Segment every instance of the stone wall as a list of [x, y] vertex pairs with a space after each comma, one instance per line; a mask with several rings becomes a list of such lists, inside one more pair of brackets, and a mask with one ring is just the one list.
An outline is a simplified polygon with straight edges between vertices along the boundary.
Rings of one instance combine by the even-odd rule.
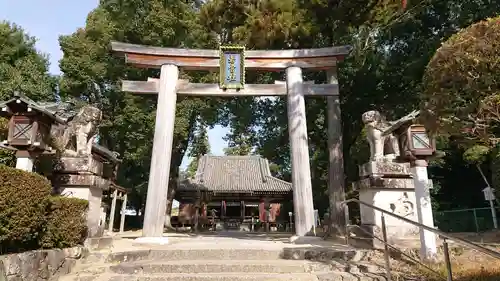
[[86, 256], [87, 250], [82, 247], [75, 247], [73, 248], [45, 250], [39, 250], [1, 256], [0, 257], [0, 281], [30, 281], [53, 280], [58, 276], [68, 274], [76, 263], [76, 261]]

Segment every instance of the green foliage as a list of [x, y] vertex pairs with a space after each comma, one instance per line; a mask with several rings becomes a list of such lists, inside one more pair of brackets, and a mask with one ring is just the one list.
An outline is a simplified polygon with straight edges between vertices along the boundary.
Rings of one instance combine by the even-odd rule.
[[496, 143], [500, 132], [500, 119], [498, 115], [500, 102], [500, 58], [498, 54], [500, 50], [500, 16], [476, 23], [462, 30], [448, 39], [437, 51], [427, 67], [423, 82], [424, 88], [422, 95], [423, 107], [427, 112], [427, 122], [430, 128], [443, 133], [454, 134], [463, 134], [467, 137], [476, 139], [488, 145]]
[[36, 248], [45, 222], [45, 214], [46, 208], [49, 202], [49, 197], [52, 189], [50, 184], [47, 179], [39, 175], [0, 165], [0, 252], [13, 251], [20, 251]]
[[11, 97], [14, 91], [19, 91], [25, 94], [29, 97], [35, 100], [55, 100], [55, 79], [48, 74], [48, 60], [46, 56], [38, 52], [35, 48], [35, 39], [24, 32], [24, 30], [18, 26], [4, 21], [0, 21], [0, 100], [5, 100]]
[[234, 43], [246, 45], [247, 48], [252, 49], [273, 46], [281, 46], [291, 44], [291, 47], [297, 47], [297, 42], [294, 38], [301, 37], [305, 38], [309, 35], [310, 23], [304, 20], [303, 10], [298, 7], [297, 1], [291, 0], [253, 0], [247, 1], [229, 0], [217, 0], [213, 1], [209, 1], [201, 7], [200, 16], [200, 21], [212, 34], [216, 34], [221, 40], [221, 44]]
[[[461, 147], [467, 148], [463, 155], [463, 160], [470, 164], [479, 165], [485, 162], [489, 162], [490, 169], [480, 168], [486, 173], [490, 173], [492, 186], [498, 185], [498, 175], [500, 171], [496, 149], [498, 140], [500, 120], [498, 115], [500, 96], [500, 83], [498, 79], [500, 72], [500, 60], [498, 56], [500, 37], [500, 18], [496, 17], [472, 24], [452, 35], [436, 52], [427, 67], [423, 81], [422, 101], [421, 106], [424, 110], [423, 118], [428, 128], [435, 133], [453, 136], [454, 141]], [[477, 181], [468, 185], [477, 187], [466, 191], [480, 200], [482, 181], [479, 172], [476, 172]], [[467, 207], [481, 206], [482, 205], [469, 197]], [[493, 9], [495, 5], [487, 5], [484, 10]], [[453, 204], [457, 204], [459, 200], [455, 199]], [[460, 174], [455, 169], [453, 173]], [[443, 196], [444, 191], [438, 198]]]
[[4, 166], [14, 167], [16, 162], [15, 152], [10, 150], [0, 148], [0, 165], [6, 165]]
[[464, 152], [464, 160], [471, 164], [480, 164], [486, 161], [490, 152], [490, 148], [486, 146], [480, 145], [476, 145], [471, 147]]
[[[0, 100], [6, 100], [12, 97], [13, 93], [17, 91], [24, 93], [33, 100], [55, 100], [55, 78], [50, 76], [48, 72], [48, 60], [46, 56], [35, 49], [36, 39], [30, 36], [20, 27], [14, 24], [0, 20]], [[15, 162], [15, 157], [13, 152], [4, 149], [0, 149], [0, 163], [9, 166], [13, 166]], [[7, 135], [7, 120], [0, 118], [0, 136], [1, 140], [5, 140]]]
[[[111, 56], [108, 43], [112, 40], [141, 44], [170, 47], [216, 48], [218, 44], [244, 44], [249, 49], [279, 49], [321, 47], [345, 44], [353, 45], [354, 51], [338, 66], [342, 109], [346, 183], [358, 179], [357, 166], [366, 160], [367, 148], [362, 132], [361, 114], [366, 110], [377, 109], [384, 112], [390, 120], [399, 117], [418, 106], [424, 71], [443, 39], [474, 22], [496, 14], [500, 8], [500, 2], [492, 0], [477, 1], [439, 0], [411, 3], [406, 11], [400, 10], [398, 2], [382, 0], [332, 1], [317, 0], [213, 1], [184, 1], [136, 0], [118, 1], [105, 0], [89, 15], [86, 26], [69, 36], [60, 37], [60, 41], [64, 54], [60, 65], [64, 74], [61, 83], [62, 94], [88, 100], [99, 105], [105, 114], [100, 133], [102, 144], [121, 153], [124, 159], [119, 176], [120, 183], [132, 189], [131, 203], [138, 209], [142, 206], [147, 185], [153, 133], [155, 100], [122, 93], [119, 88], [121, 79], [140, 80], [159, 76], [158, 70], [142, 70], [126, 66], [123, 59]], [[178, 97], [171, 172], [174, 183], [183, 156], [188, 152], [193, 161], [189, 167], [190, 174], [196, 170], [197, 159], [206, 146], [198, 128], [217, 123], [231, 128], [227, 138], [230, 154], [260, 154], [274, 164], [273, 174], [285, 180], [290, 180], [290, 167], [286, 105], [286, 98], [261, 98], [241, 97], [229, 99]], [[314, 199], [320, 211], [327, 208], [326, 196], [328, 159], [325, 110], [325, 99], [306, 99]], [[467, 204], [467, 192], [455, 192], [465, 181], [469, 187], [477, 182], [476, 171], [470, 171], [463, 159], [463, 147], [447, 143], [443, 147], [448, 155], [431, 166], [433, 179], [442, 187], [435, 194], [446, 206]], [[284, 78], [283, 73], [247, 71], [246, 80], [250, 83], [273, 83]], [[217, 75], [200, 72], [184, 72], [180, 75], [193, 81], [214, 82]], [[326, 79], [325, 74], [304, 72], [304, 79], [324, 83]]]
[[499, 190], [500, 190], [500, 146], [499, 148], [498, 146], [491, 150], [490, 156], [490, 160], [491, 180], [491, 184], [494, 189]]
[[[0, 148], [0, 165], [4, 165], [12, 167], [15, 165], [16, 160], [15, 156], [15, 152], [10, 150]], [[8, 120], [5, 118], [0, 117], [0, 139], [3, 140], [7, 139], [8, 133]]]
[[[15, 164], [16, 160], [15, 156], [15, 152], [7, 149], [4, 149], [0, 148], [0, 165], [4, 165], [6, 166], [13, 167]], [[7, 139], [8, 133], [8, 119], [0, 117], [0, 139], [3, 140]]]
[[[197, 21], [196, 14], [200, 1], [186, 1], [140, 0], [114, 1], [101, 1], [98, 7], [89, 14], [85, 27], [68, 36], [60, 36], [60, 44], [64, 54], [60, 64], [61, 70], [64, 74], [61, 81], [61, 95], [76, 97], [96, 104], [104, 111], [103, 121], [100, 127], [100, 140], [101, 144], [120, 153], [124, 157], [117, 177], [120, 184], [132, 190], [130, 202], [136, 209], [140, 209], [145, 201], [152, 149], [156, 102], [155, 98], [135, 96], [120, 91], [120, 80], [125, 79], [146, 81], [148, 77], [159, 77], [159, 70], [142, 70], [125, 64], [123, 58], [113, 56], [110, 50], [110, 41], [114, 40], [139, 44], [169, 47], [189, 47], [198, 48], [206, 46], [216, 47], [215, 42], [209, 33], [203, 32]], [[179, 167], [188, 147], [193, 141], [198, 124], [211, 125], [216, 121], [218, 107], [214, 99], [204, 98], [179, 97], [177, 103], [171, 169], [170, 173], [175, 180]], [[202, 73], [180, 73], [183, 79], [189, 78], [193, 81], [211, 80], [212, 76]]]
[[[427, 64], [441, 44], [443, 38], [449, 37], [459, 29], [485, 17], [495, 15], [500, 8], [498, 1], [481, 1], [433, 0], [420, 3], [410, 3], [406, 11], [400, 10], [400, 3], [392, 1], [325, 1], [321, 0], [307, 1], [282, 1], [281, 5], [289, 8], [282, 13], [271, 9], [257, 13], [259, 5], [251, 1], [246, 6], [237, 1], [210, 1], [202, 7], [200, 19], [203, 25], [221, 38], [222, 42], [245, 43], [252, 48], [265, 49], [284, 49], [298, 46], [302, 48], [350, 44], [354, 48], [350, 55], [338, 67], [342, 109], [344, 158], [347, 177], [346, 186], [350, 186], [350, 182], [358, 179], [357, 166], [367, 160], [368, 147], [362, 134], [363, 125], [360, 116], [365, 110], [378, 109], [392, 119], [400, 117], [418, 106], [422, 77]], [[286, 180], [290, 179], [290, 166], [286, 107], [286, 99], [278, 97], [271, 99], [251, 99], [239, 98], [226, 103], [223, 120], [230, 128], [228, 142], [232, 150], [240, 150], [239, 146], [249, 147], [275, 164], [278, 169], [276, 175]], [[322, 99], [307, 99], [306, 104], [314, 199], [321, 213], [327, 206], [326, 201], [328, 157], [326, 127], [326, 102]], [[446, 207], [455, 204], [469, 204], [466, 196], [458, 197], [456, 190], [465, 181], [469, 187], [481, 179], [462, 159], [463, 148], [446, 144], [443, 148], [450, 156], [440, 160], [437, 166], [431, 168], [437, 175], [431, 174], [437, 187], [442, 182], [441, 189], [433, 190]], [[269, 83], [285, 77], [278, 74], [265, 74], [247, 71], [247, 80], [251, 83]], [[325, 74], [305, 73], [304, 80], [314, 80], [317, 84], [326, 82]], [[300, 28], [299, 32], [289, 29], [291, 21]], [[273, 17], [273, 23], [266, 23], [267, 17]], [[284, 26], [277, 32], [272, 26]], [[264, 1], [263, 7], [274, 1]], [[283, 39], [275, 41], [274, 36]]]
[[199, 122], [193, 134], [193, 138], [189, 148], [188, 155], [192, 159], [188, 166], [185, 172], [186, 172], [185, 176], [189, 178], [193, 178], [196, 174], [199, 160], [202, 156], [210, 153], [210, 146], [208, 136], [207, 128], [203, 124], [205, 123]]
[[12, 252], [17, 252], [36, 249], [40, 247], [47, 248], [61, 248], [74, 246], [83, 242], [86, 236], [86, 209], [89, 202], [80, 199], [61, 197], [50, 197], [52, 187], [47, 179], [35, 173], [28, 172], [0, 165], [0, 254]]
[[246, 156], [251, 154], [252, 152], [252, 147], [251, 147], [247, 144], [243, 144], [241, 145], [236, 146], [232, 146], [225, 148], [224, 149], [224, 154], [228, 156], [234, 155], [235, 156]]
[[188, 165], [188, 166], [186, 169], [184, 174], [183, 175], [184, 177], [192, 179], [193, 178], [197, 175], [196, 174], [198, 168], [198, 164], [199, 158], [193, 158]]
[[87, 220], [86, 213], [89, 201], [80, 199], [58, 196], [50, 198], [44, 231], [40, 241], [40, 246], [44, 248], [62, 248], [73, 247], [77, 245], [81, 245], [85, 240], [87, 233]]

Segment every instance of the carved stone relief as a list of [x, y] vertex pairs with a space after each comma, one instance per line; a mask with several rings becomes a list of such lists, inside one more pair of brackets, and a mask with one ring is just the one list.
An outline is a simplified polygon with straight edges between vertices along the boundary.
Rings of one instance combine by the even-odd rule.
[[382, 237], [383, 233], [381, 227], [377, 225], [373, 225], [372, 228], [372, 234], [376, 237]]
[[394, 178], [372, 177], [368, 177], [354, 183], [353, 185], [356, 190], [373, 188], [378, 189], [414, 189], [414, 180], [411, 178]]
[[412, 215], [414, 211], [414, 205], [410, 200], [407, 193], [405, 191], [402, 196], [395, 202], [390, 204], [390, 208], [394, 214], [404, 217], [406, 217]]
[[360, 165], [359, 176], [363, 178], [371, 176], [380, 176], [389, 177], [393, 176], [402, 177], [411, 177], [412, 174], [410, 170], [410, 164], [408, 163], [384, 162], [378, 161], [373, 161]]

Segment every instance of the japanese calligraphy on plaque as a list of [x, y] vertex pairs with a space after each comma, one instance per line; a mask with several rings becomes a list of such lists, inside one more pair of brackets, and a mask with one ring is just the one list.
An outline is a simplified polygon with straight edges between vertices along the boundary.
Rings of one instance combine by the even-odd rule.
[[245, 48], [241, 46], [220, 46], [220, 88], [225, 89], [240, 89], [244, 88], [245, 80], [244, 54]]

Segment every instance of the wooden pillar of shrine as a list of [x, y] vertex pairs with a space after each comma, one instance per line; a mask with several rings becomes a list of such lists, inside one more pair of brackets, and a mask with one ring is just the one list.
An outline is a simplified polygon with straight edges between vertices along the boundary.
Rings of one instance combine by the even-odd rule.
[[166, 204], [169, 181], [169, 177], [175, 117], [176, 107], [176, 87], [179, 74], [179, 68], [175, 65], [168, 64], [161, 66], [161, 71], [159, 85], [159, 90], [156, 114], [155, 127], [149, 180], [148, 185], [148, 190], [144, 215], [143, 237], [162, 237], [163, 233], [166, 209]]
[[115, 189], [112, 194], [112, 202], [110, 211], [110, 215], [108, 227], [108, 232], [111, 233], [113, 232], [114, 223], [116, 206], [117, 201], [118, 197], [118, 191], [119, 190]]
[[[327, 96], [327, 127], [329, 159], [328, 174], [329, 212], [330, 217], [329, 234], [336, 235], [344, 235], [346, 226], [345, 217], [345, 212], [342, 203], [345, 199], [344, 178], [344, 162], [343, 155], [341, 111], [339, 95]], [[338, 84], [336, 69], [332, 69], [327, 72], [328, 84]]]
[[305, 236], [312, 233], [314, 226], [314, 211], [311, 178], [307, 131], [302, 69], [298, 67], [287, 67], [286, 72], [288, 122], [291, 156], [292, 184], [294, 193], [293, 198], [295, 217], [295, 225], [296, 235], [300, 237]]
[[125, 225], [126, 209], [128, 199], [128, 195], [126, 193], [123, 195], [122, 204], [121, 212], [120, 223], [120, 228], [119, 230], [121, 234], [122, 232], [123, 234]]
[[245, 202], [243, 201], [240, 202], [241, 214], [241, 218], [243, 222], [245, 219]]

